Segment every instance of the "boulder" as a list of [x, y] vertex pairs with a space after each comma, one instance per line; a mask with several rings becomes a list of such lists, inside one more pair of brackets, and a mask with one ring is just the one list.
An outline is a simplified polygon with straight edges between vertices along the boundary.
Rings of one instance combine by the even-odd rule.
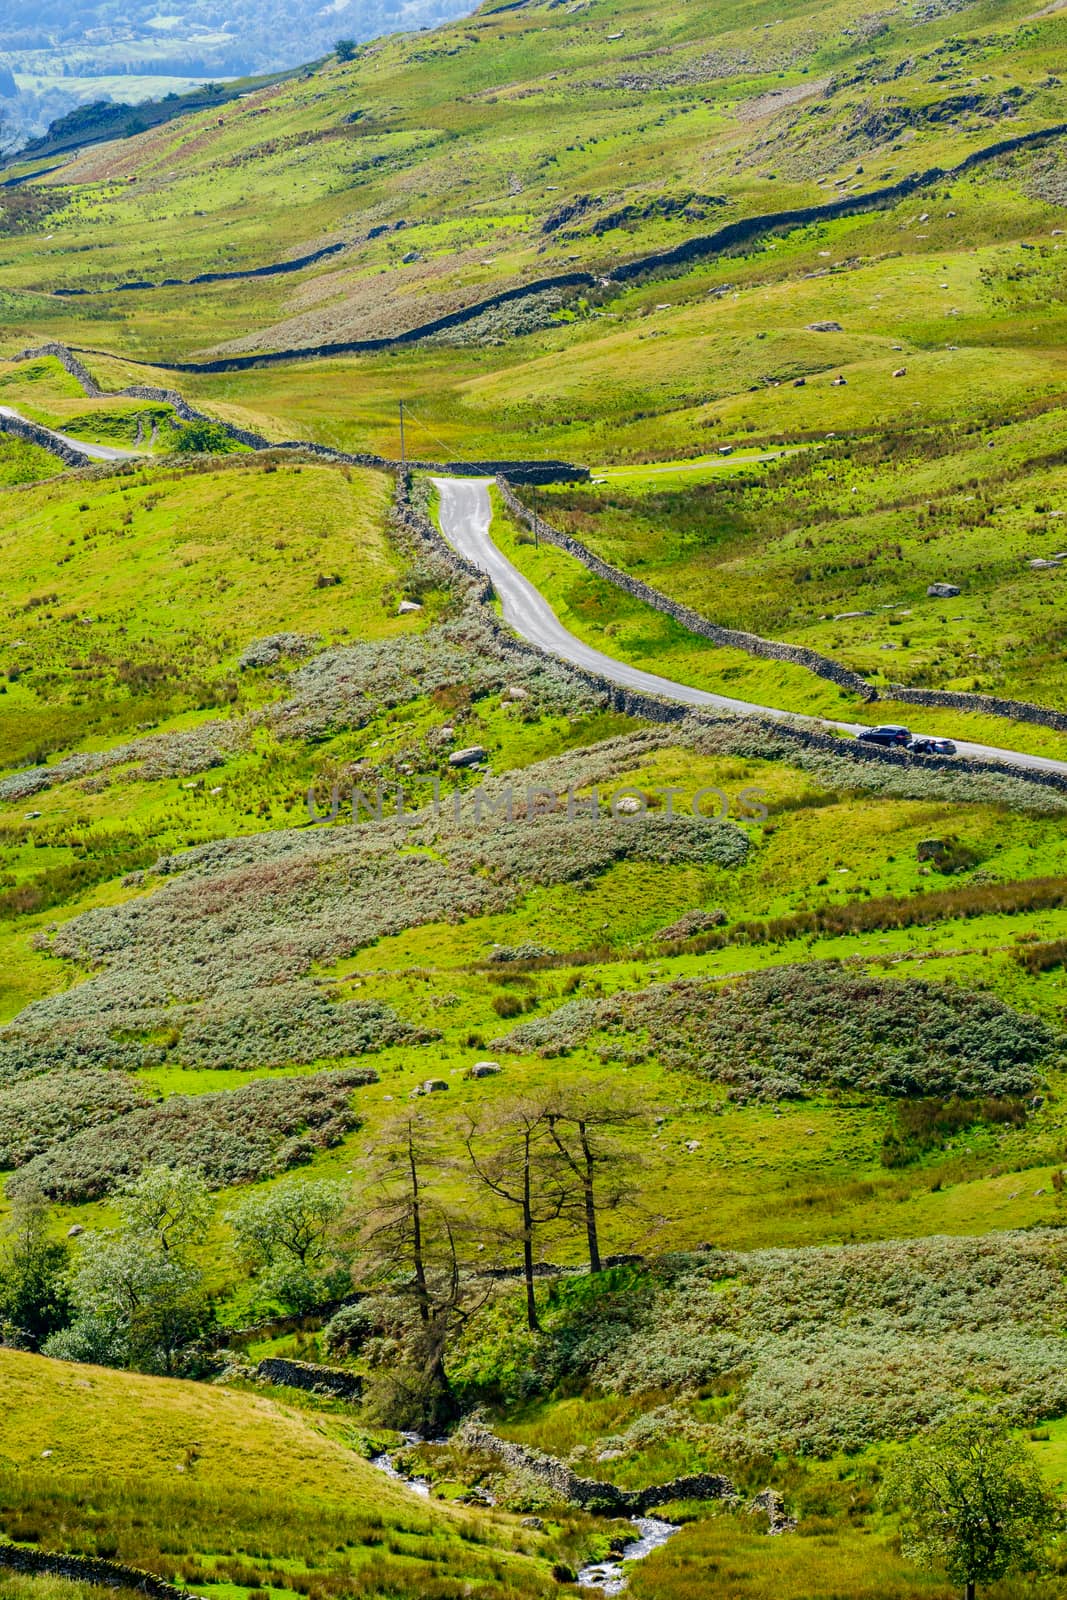
[[404, 615], [421, 612], [422, 608], [421, 604], [408, 600], [402, 600], [398, 607], [397, 615]]
[[501, 698], [505, 701], [519, 702], [528, 699], [528, 692], [524, 687], [517, 685], [506, 687]]
[[1028, 565], [1031, 569], [1036, 570], [1054, 569], [1062, 566], [1062, 561], [1057, 558], [1049, 558], [1047, 559], [1037, 558], [1029, 560]]
[[437, 1078], [432, 1078], [424, 1081], [420, 1087], [422, 1094], [429, 1094], [437, 1092], [448, 1091], [450, 1086], [445, 1080]]
[[951, 598], [959, 595], [961, 591], [958, 586], [948, 583], [939, 582], [929, 585], [926, 592], [928, 597], [935, 598]]
[[490, 1061], [482, 1061], [474, 1064], [469, 1070], [467, 1076], [472, 1079], [482, 1079], [499, 1074], [502, 1069], [498, 1063]]
[[895, 378], [900, 378], [907, 375], [907, 370], [904, 366], [894, 370], [892, 376]]
[[81, 1236], [85, 1231], [84, 1227], [80, 1224], [75, 1223], [68, 1229], [67, 1238], [75, 1238]]
[[820, 321], [807, 325], [807, 331], [826, 332], [844, 332], [842, 325], [836, 321], [829, 320], [827, 321]]
[[448, 758], [449, 765], [453, 767], [462, 768], [475, 765], [485, 760], [488, 754], [487, 750], [480, 746], [473, 746], [452, 753]]

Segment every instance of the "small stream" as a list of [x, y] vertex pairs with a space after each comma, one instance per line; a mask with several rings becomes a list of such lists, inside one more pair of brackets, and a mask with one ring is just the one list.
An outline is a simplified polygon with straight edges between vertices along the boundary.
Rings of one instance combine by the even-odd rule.
[[[662, 1546], [678, 1530], [676, 1525], [651, 1517], [635, 1517], [630, 1520], [638, 1536], [623, 1548], [614, 1558], [587, 1566], [578, 1572], [577, 1581], [582, 1588], [599, 1590], [604, 1595], [612, 1596], [622, 1594], [628, 1581], [620, 1563], [643, 1559]], [[404, 1484], [415, 1493], [423, 1497], [429, 1497], [431, 1488], [429, 1480], [408, 1476], [398, 1469], [390, 1453], [385, 1452], [369, 1461], [372, 1466], [394, 1480]], [[425, 1442], [417, 1433], [403, 1432], [401, 1437], [405, 1445], [410, 1446]], [[486, 1504], [493, 1503], [487, 1496]]]
[[577, 1582], [581, 1587], [598, 1590], [605, 1595], [617, 1595], [625, 1591], [627, 1580], [620, 1563], [643, 1559], [662, 1546], [678, 1530], [676, 1525], [655, 1518], [638, 1517], [631, 1519], [638, 1536], [634, 1541], [624, 1547], [616, 1558], [588, 1566], [578, 1571]]
[[[396, 1466], [391, 1455], [387, 1452], [371, 1459], [370, 1464], [390, 1478], [403, 1483], [418, 1495], [429, 1498], [430, 1493], [430, 1483], [426, 1479], [410, 1477], [402, 1473]], [[417, 1433], [400, 1433], [404, 1444], [410, 1446], [424, 1442]]]

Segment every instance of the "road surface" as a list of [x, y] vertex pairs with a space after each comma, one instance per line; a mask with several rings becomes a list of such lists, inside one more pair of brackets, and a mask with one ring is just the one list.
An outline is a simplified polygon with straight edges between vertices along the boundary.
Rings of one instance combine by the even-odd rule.
[[[870, 724], [854, 724], [806, 717], [777, 708], [720, 695], [647, 672], [616, 659], [583, 642], [565, 628], [541, 594], [499, 549], [490, 536], [492, 509], [489, 493], [491, 480], [433, 478], [440, 497], [440, 526], [451, 547], [489, 576], [502, 606], [505, 621], [523, 638], [554, 655], [624, 687], [696, 707], [706, 707], [741, 715], [754, 715], [857, 734]], [[1033, 770], [1067, 774], [1067, 762], [1002, 748], [956, 741], [959, 755]]]
[[[34, 424], [55, 439], [94, 460], [115, 461], [138, 459], [144, 452], [95, 444], [64, 434], [39, 424]], [[0, 415], [11, 417], [21, 421], [30, 421], [14, 408], [0, 405]]]

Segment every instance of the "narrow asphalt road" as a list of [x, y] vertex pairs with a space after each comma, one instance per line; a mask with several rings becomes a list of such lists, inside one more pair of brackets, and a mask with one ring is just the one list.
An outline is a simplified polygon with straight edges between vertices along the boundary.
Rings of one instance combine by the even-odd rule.
[[[857, 734], [870, 724], [854, 724], [806, 717], [783, 710], [721, 695], [671, 680], [623, 663], [584, 643], [566, 629], [534, 585], [507, 558], [490, 537], [492, 511], [489, 490], [491, 480], [434, 478], [440, 498], [440, 524], [445, 537], [455, 550], [489, 576], [502, 605], [504, 619], [520, 636], [548, 652], [622, 686], [696, 707], [709, 707], [742, 715], [752, 714]], [[997, 747], [956, 741], [959, 755], [1025, 768], [1067, 774], [1067, 762]], [[951, 726], [938, 729], [944, 735], [951, 735]], [[948, 712], [937, 719], [943, 723]]]
[[[139, 458], [143, 452], [89, 443], [75, 437], [66, 435], [55, 430], [42, 427], [42, 431], [64, 444], [80, 452], [91, 459], [105, 461], [119, 461]], [[30, 421], [14, 408], [0, 405], [0, 415], [10, 417], [22, 421]]]

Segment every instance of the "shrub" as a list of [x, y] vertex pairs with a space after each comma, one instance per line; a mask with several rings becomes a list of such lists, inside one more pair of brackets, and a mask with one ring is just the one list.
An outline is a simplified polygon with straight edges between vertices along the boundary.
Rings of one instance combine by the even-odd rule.
[[190, 1167], [214, 1187], [254, 1181], [308, 1161], [316, 1152], [334, 1146], [360, 1123], [351, 1103], [352, 1090], [374, 1079], [368, 1071], [325, 1072], [311, 1077], [258, 1081], [236, 1090], [192, 1096], [175, 1095], [155, 1105], [135, 1110], [101, 1128], [88, 1128], [29, 1162], [8, 1184], [12, 1195], [37, 1190], [52, 1198], [73, 1203], [99, 1198], [149, 1166]]
[[554, 1054], [604, 1033], [610, 1042], [602, 1053], [610, 1060], [650, 1038], [663, 1063], [727, 1084], [735, 1100], [798, 1098], [831, 1086], [893, 1096], [1008, 1097], [1025, 1094], [1035, 1086], [1039, 1067], [1057, 1044], [1057, 1034], [1039, 1018], [1015, 1012], [998, 999], [945, 984], [875, 979], [829, 964], [773, 968], [724, 987], [682, 981], [599, 1001], [577, 1001], [524, 1025], [496, 1044], [498, 1048]]

